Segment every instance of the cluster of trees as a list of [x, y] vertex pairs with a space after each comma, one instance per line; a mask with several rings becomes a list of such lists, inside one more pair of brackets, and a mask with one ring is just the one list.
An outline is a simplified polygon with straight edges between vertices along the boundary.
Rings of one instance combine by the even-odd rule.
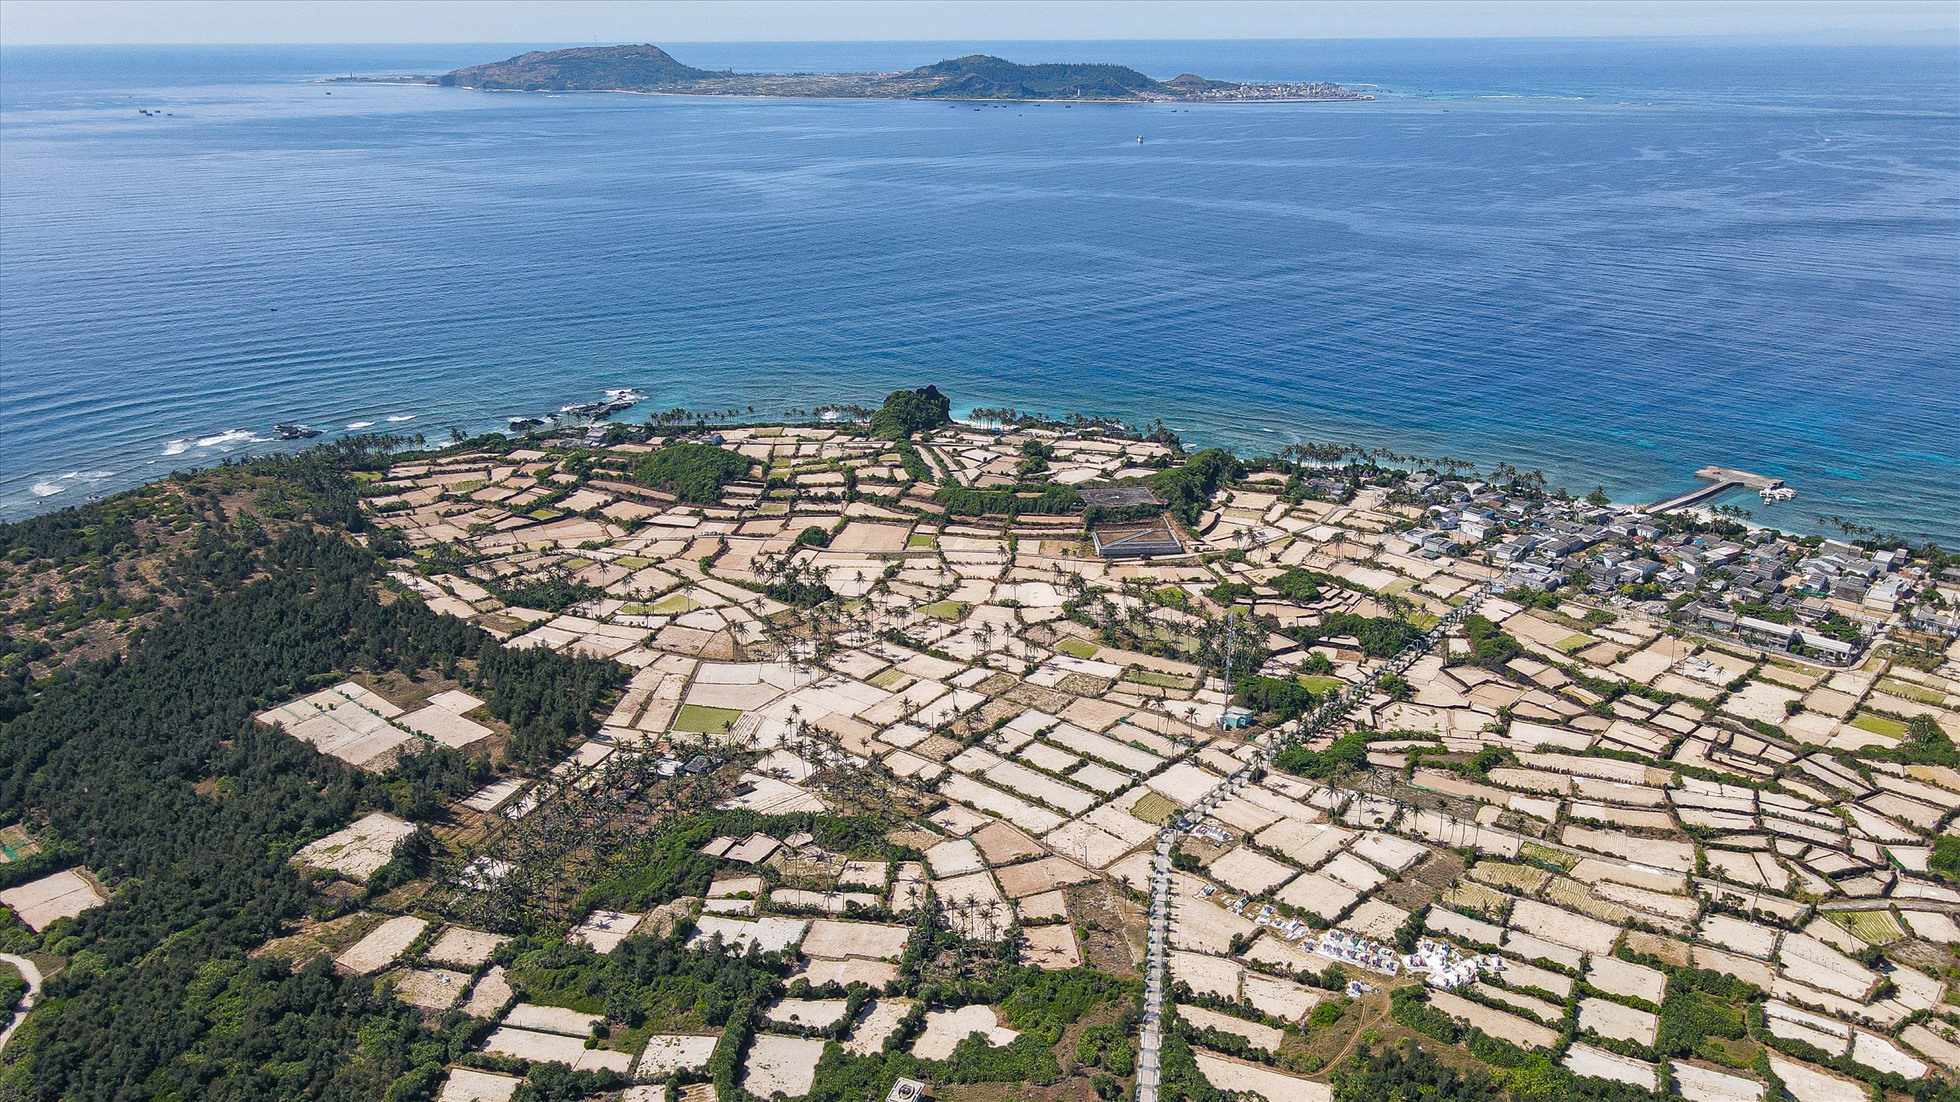
[[1473, 613], [1464, 618], [1463, 630], [1472, 650], [1471, 660], [1473, 664], [1489, 668], [1501, 666], [1522, 655], [1525, 649], [1516, 638], [1505, 632], [1493, 621], [1479, 614]]
[[1394, 656], [1422, 637], [1422, 630], [1410, 623], [1397, 617], [1369, 617], [1354, 613], [1336, 612], [1326, 615], [1318, 626], [1310, 628], [1296, 628], [1290, 633], [1308, 643], [1329, 637], [1348, 636], [1355, 638], [1364, 653], [1372, 657], [1383, 658]]
[[950, 422], [950, 400], [933, 386], [929, 385], [915, 390], [896, 390], [888, 394], [881, 408], [870, 416], [869, 430], [873, 437], [889, 440], [903, 440], [921, 432], [925, 432]]
[[950, 516], [974, 516], [1065, 515], [1082, 508], [1082, 498], [1073, 487], [1050, 484], [983, 489], [947, 483], [934, 493], [934, 499]]
[[1254, 674], [1240, 678], [1236, 687], [1239, 699], [1246, 707], [1259, 714], [1273, 716], [1273, 723], [1283, 723], [1302, 716], [1318, 705], [1321, 698], [1298, 681], [1290, 678], [1273, 678]]
[[718, 503], [727, 484], [747, 476], [754, 465], [750, 459], [730, 450], [705, 444], [676, 443], [646, 455], [633, 468], [633, 480], [639, 484], [671, 493], [685, 503], [711, 504]]
[[597, 730], [593, 714], [603, 708], [628, 677], [625, 668], [608, 660], [568, 656], [542, 648], [509, 649], [486, 637], [479, 649], [471, 687], [482, 688], [488, 712], [510, 725], [512, 737], [505, 754], [511, 761], [538, 767], [555, 762], [572, 744]]
[[483, 583], [486, 589], [506, 604], [558, 613], [583, 602], [604, 597], [603, 589], [574, 581], [561, 569], [554, 568], [539, 574], [513, 578], [487, 580]]
[[[349, 904], [323, 901], [286, 859], [299, 846], [374, 808], [421, 816], [481, 782], [484, 765], [438, 747], [407, 758], [383, 777], [363, 774], [253, 719], [264, 707], [323, 687], [356, 670], [419, 677], [439, 668], [464, 679], [540, 758], [596, 726], [592, 713], [618, 682], [616, 668], [541, 651], [506, 652], [481, 630], [413, 601], [376, 598], [385, 563], [331, 526], [355, 526], [353, 478], [368, 453], [341, 446], [192, 476], [191, 485], [247, 491], [298, 511], [291, 524], [196, 493], [183, 530], [219, 551], [218, 563], [191, 553], [159, 560], [149, 585], [174, 597], [121, 653], [36, 684], [26, 707], [0, 724], [0, 824], [22, 822], [58, 843], [48, 858], [85, 864], [112, 887], [110, 903], [50, 929], [39, 946], [71, 961], [48, 985], [49, 1002], [9, 1048], [0, 1096], [48, 1101], [142, 1096], [221, 1099], [430, 1097], [444, 1065], [476, 1047], [478, 1024], [460, 1019], [432, 1028], [370, 978], [338, 976], [326, 960], [295, 970], [285, 960], [247, 956], [303, 916]], [[124, 545], [113, 500], [0, 531], [0, 545], [33, 549], [51, 570]]]
[[1317, 751], [1299, 745], [1291, 746], [1275, 755], [1274, 766], [1287, 772], [1310, 778], [1325, 778], [1359, 770], [1367, 766], [1367, 747], [1370, 740], [1368, 732], [1353, 731], [1339, 736], [1327, 748]]
[[1194, 453], [1181, 465], [1158, 472], [1146, 479], [1150, 489], [1165, 503], [1171, 513], [1188, 525], [1197, 523], [1200, 515], [1218, 490], [1244, 475], [1244, 464], [1230, 453], [1221, 449], [1207, 448]]

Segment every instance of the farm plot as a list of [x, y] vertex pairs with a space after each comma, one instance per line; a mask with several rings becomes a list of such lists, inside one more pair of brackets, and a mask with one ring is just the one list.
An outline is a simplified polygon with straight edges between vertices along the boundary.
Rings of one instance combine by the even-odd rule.
[[972, 1034], [979, 1033], [991, 1047], [1003, 1047], [1019, 1036], [1018, 1032], [1002, 1024], [997, 1011], [985, 1005], [969, 1005], [955, 1009], [928, 1011], [925, 1016], [923, 1030], [914, 1045], [913, 1054], [923, 1059], [942, 1060], [950, 1058], [958, 1044]]
[[696, 1071], [705, 1067], [719, 1040], [717, 1035], [656, 1034], [649, 1037], [636, 1066], [636, 1073], [643, 1078], [665, 1078], [681, 1071]]
[[1206, 1080], [1220, 1090], [1254, 1095], [1268, 1102], [1332, 1102], [1333, 1092], [1328, 1085], [1275, 1071], [1262, 1065], [1245, 1062], [1196, 1048], [1191, 1052], [1199, 1070]]
[[801, 1097], [809, 1093], [814, 1084], [816, 1067], [826, 1042], [762, 1034], [754, 1038], [744, 1064], [740, 1085], [745, 1092], [766, 1099], [779, 1092], [788, 1097]]
[[38, 933], [58, 919], [72, 918], [104, 904], [106, 900], [88, 879], [75, 869], [67, 869], [28, 883], [0, 892], [0, 903], [13, 910], [22, 922]]
[[386, 921], [335, 958], [335, 963], [343, 970], [354, 975], [370, 975], [383, 969], [399, 958], [427, 927], [426, 920], [411, 916], [397, 916]]

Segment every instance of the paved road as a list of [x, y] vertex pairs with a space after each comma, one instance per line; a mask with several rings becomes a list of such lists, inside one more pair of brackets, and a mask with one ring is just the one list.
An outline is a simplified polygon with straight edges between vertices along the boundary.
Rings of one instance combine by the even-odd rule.
[[1494, 581], [1483, 584], [1420, 639], [1308, 717], [1256, 739], [1253, 757], [1241, 770], [1222, 781], [1160, 833], [1154, 855], [1143, 1018], [1137, 1067], [1137, 1102], [1157, 1102], [1161, 1081], [1162, 1019], [1167, 988], [1172, 902], [1172, 850], [1179, 835], [1202, 821], [1218, 804], [1252, 782], [1254, 775], [1266, 767], [1277, 749], [1319, 734], [1342, 719], [1371, 693], [1377, 681], [1388, 673], [1400, 674], [1444, 637], [1497, 589]]
[[11, 965], [19, 971], [28, 985], [28, 990], [19, 1007], [4, 1031], [0, 1031], [0, 1050], [4, 1050], [6, 1045], [38, 1000], [42, 985], [43, 977], [36, 965], [26, 958], [10, 954], [0, 954], [0, 963]]

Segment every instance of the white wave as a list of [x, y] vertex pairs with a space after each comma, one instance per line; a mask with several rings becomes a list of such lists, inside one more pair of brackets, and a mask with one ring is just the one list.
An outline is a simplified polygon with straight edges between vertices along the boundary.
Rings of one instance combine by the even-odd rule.
[[404, 415], [390, 415], [386, 417], [387, 421], [392, 423], [405, 422], [413, 419], [417, 415], [411, 414]]
[[181, 454], [189, 449], [192, 445], [192, 441], [185, 439], [170, 440], [165, 446], [162, 453], [166, 456], [173, 456]]
[[371, 427], [375, 422], [368, 420], [356, 420], [348, 423], [345, 427], [349, 430], [356, 430]]
[[31, 491], [35, 496], [44, 498], [53, 496], [65, 491], [66, 487], [55, 481], [50, 480], [35, 483], [30, 487]]
[[218, 434], [201, 438], [196, 441], [196, 446], [200, 448], [218, 447], [231, 444], [251, 442], [258, 442], [262, 439], [248, 430], [232, 429]]

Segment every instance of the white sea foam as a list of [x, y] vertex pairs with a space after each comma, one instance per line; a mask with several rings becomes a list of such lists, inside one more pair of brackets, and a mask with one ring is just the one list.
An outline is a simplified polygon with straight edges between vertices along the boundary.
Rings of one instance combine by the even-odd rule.
[[411, 414], [403, 415], [390, 415], [385, 418], [390, 422], [404, 422], [412, 419], [417, 415]]
[[45, 498], [64, 492], [66, 487], [55, 481], [41, 481], [32, 485], [30, 489], [35, 496]]
[[356, 420], [348, 423], [345, 427], [349, 430], [356, 430], [371, 427], [375, 422], [368, 420]]
[[237, 443], [260, 442], [264, 439], [247, 430], [231, 429], [218, 434], [201, 438], [196, 441], [196, 446], [200, 448], [219, 447]]
[[166, 456], [172, 456], [181, 454], [189, 449], [193, 442], [187, 439], [176, 439], [168, 442], [165, 446], [162, 454]]

